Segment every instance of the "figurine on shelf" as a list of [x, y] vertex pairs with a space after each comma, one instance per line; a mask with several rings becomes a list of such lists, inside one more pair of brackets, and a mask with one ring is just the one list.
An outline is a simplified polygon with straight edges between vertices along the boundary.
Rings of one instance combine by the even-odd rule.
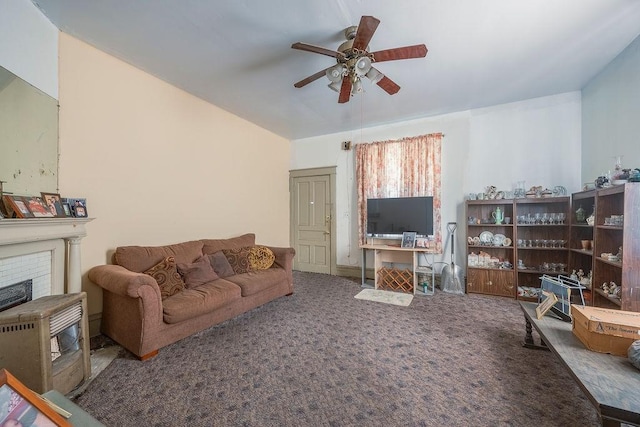
[[576, 271], [574, 268], [570, 276], [571, 279], [577, 281], [575, 282], [579, 281], [578, 277], [576, 273]]
[[608, 294], [609, 292], [609, 286], [607, 282], [604, 282], [601, 287], [601, 288], [604, 292], [604, 293]]
[[576, 222], [579, 223], [584, 223], [585, 221], [585, 211], [581, 206], [576, 210], [575, 215], [576, 213]]

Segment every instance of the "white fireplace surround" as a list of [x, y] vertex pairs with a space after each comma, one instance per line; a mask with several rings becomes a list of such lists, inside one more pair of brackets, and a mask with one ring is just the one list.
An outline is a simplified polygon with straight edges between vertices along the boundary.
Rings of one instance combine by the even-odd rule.
[[[31, 219], [0, 219], [0, 259], [16, 257], [48, 251], [51, 253], [51, 294], [75, 293], [81, 291], [81, 266], [80, 259], [81, 255], [80, 246], [81, 239], [87, 235], [85, 225], [93, 219], [90, 218], [35, 218]], [[0, 283], [0, 287], [9, 285], [12, 283]]]

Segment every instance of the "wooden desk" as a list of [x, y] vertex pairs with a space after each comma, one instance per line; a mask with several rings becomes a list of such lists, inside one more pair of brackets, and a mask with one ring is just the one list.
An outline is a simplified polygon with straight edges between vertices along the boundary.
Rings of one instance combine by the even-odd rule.
[[535, 328], [546, 345], [562, 362], [598, 411], [603, 426], [619, 426], [621, 422], [640, 426], [640, 371], [633, 366], [627, 358], [609, 355], [588, 350], [572, 332], [572, 324], [547, 315], [538, 321], [535, 311], [536, 303], [528, 302], [520, 302], [525, 318], [528, 330], [525, 344], [531, 344], [531, 325]]
[[[433, 267], [421, 267], [419, 264], [419, 255], [436, 254], [433, 248], [402, 248], [398, 246], [379, 244], [366, 244], [359, 247], [362, 251], [361, 266], [361, 282], [362, 286], [366, 286], [366, 253], [368, 249], [374, 251], [374, 288], [378, 290], [378, 270], [386, 263], [406, 264], [413, 274], [413, 294], [424, 294], [428, 295], [433, 294], [433, 288], [435, 284], [435, 272]], [[431, 290], [426, 292], [420, 291], [416, 285], [418, 282], [418, 273], [431, 274]]]

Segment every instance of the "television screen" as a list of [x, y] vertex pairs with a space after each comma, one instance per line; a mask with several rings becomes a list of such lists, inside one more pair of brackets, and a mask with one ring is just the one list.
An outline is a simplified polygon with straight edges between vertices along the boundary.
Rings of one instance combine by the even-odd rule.
[[401, 235], [406, 231], [413, 231], [420, 235], [424, 236], [433, 235], [433, 197], [408, 197], [404, 198], [391, 198], [367, 199], [367, 234], [380, 236], [385, 235]]

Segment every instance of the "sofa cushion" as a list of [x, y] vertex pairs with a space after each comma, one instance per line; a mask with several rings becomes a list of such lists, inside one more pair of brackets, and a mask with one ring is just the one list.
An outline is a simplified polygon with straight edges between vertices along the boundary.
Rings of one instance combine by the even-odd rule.
[[236, 285], [223, 279], [216, 280], [191, 289], [187, 289], [170, 297], [163, 301], [163, 318], [164, 322], [171, 324], [180, 322], [212, 311], [218, 309], [231, 302], [241, 298], [241, 289]]
[[113, 257], [114, 263], [122, 266], [131, 271], [139, 273], [149, 269], [167, 257], [174, 257], [176, 263], [191, 263], [202, 255], [203, 242], [199, 241], [191, 241], [182, 243], [170, 245], [152, 247], [146, 246], [125, 246], [117, 248]]
[[225, 255], [222, 251], [218, 251], [218, 252], [208, 255], [209, 260], [212, 267], [216, 273], [220, 278], [228, 277], [234, 275], [235, 273], [232, 267], [227, 259]]
[[164, 300], [169, 297], [178, 293], [185, 288], [185, 284], [182, 279], [177, 270], [175, 260], [173, 257], [167, 257], [156, 265], [148, 270], [144, 271], [144, 273], [150, 275], [155, 279], [159, 286], [162, 300]]
[[210, 263], [209, 257], [203, 255], [192, 263], [177, 263], [177, 269], [181, 276], [187, 288], [192, 288], [208, 282], [211, 282], [219, 278]]
[[249, 256], [251, 247], [243, 247], [235, 249], [223, 249], [222, 251], [226, 257], [233, 270], [236, 274], [241, 274], [249, 272], [251, 269], [249, 262]]
[[244, 247], [255, 246], [255, 234], [250, 233], [227, 239], [204, 239], [200, 241], [204, 243], [202, 249], [204, 254], [212, 254], [223, 249], [238, 249]]
[[271, 267], [275, 260], [275, 256], [273, 252], [268, 248], [264, 246], [253, 246], [250, 250], [249, 257], [249, 261], [250, 269], [253, 270], [267, 269]]
[[241, 288], [243, 297], [249, 296], [255, 294], [272, 287], [280, 284], [286, 282], [287, 278], [285, 270], [280, 268], [272, 268], [264, 270], [257, 270], [242, 274], [235, 275], [225, 279], [237, 285]]

